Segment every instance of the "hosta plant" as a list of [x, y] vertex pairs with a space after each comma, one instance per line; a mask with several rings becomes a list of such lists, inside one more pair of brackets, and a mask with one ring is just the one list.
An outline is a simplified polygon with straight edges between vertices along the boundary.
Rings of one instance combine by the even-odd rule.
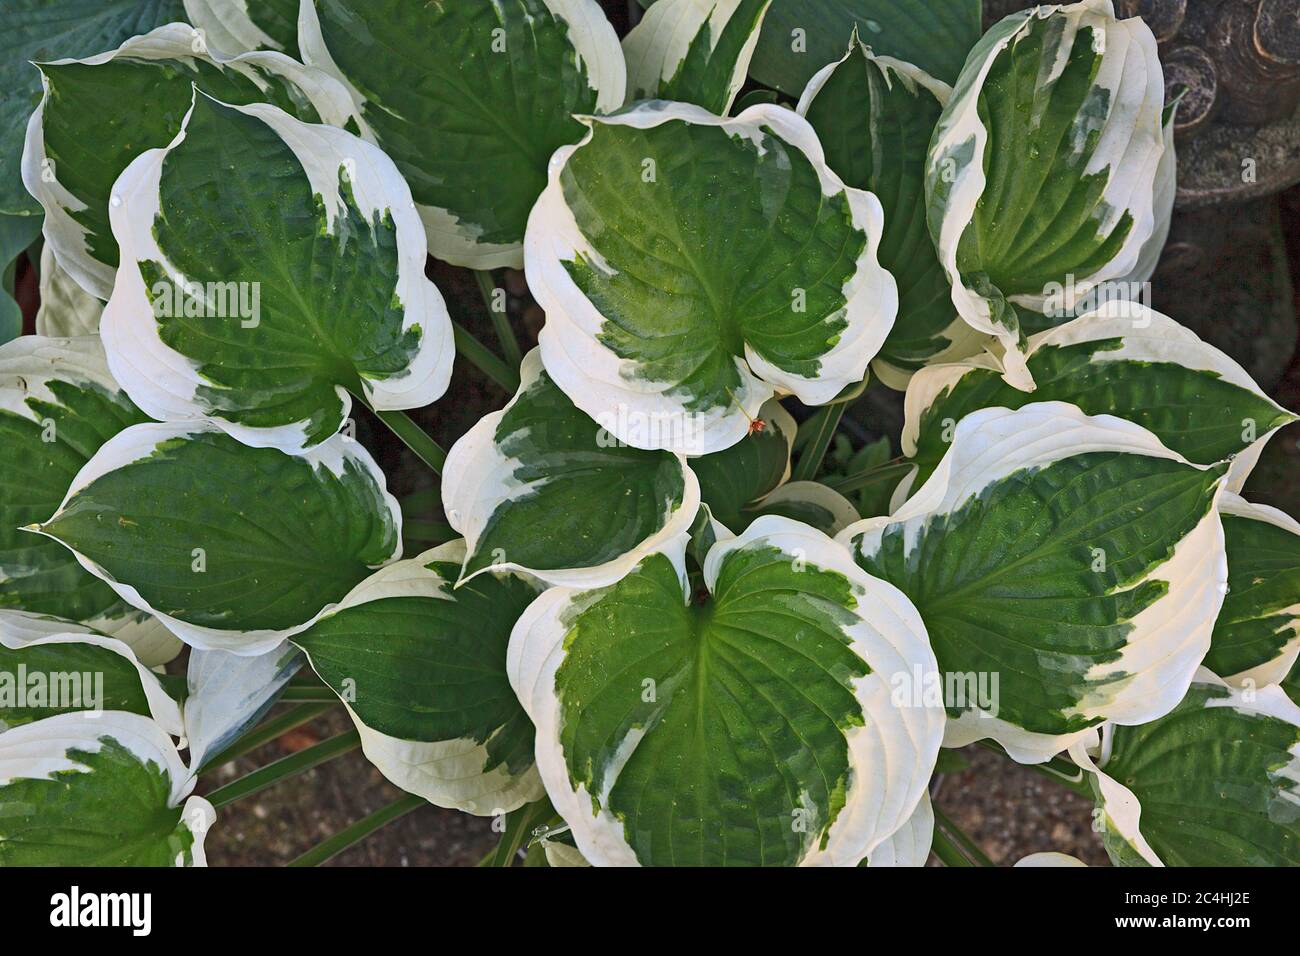
[[[110, 3], [26, 0], [8, 24], [3, 110], [12, 128], [0, 144], [6, 235], [41, 274], [36, 332], [0, 344], [0, 863], [203, 865], [206, 837], [232, 802], [356, 747], [405, 796], [300, 859], [317, 863], [425, 802], [496, 819], [496, 862], [544, 865], [913, 866], [986, 860], [929, 799], [947, 749], [979, 742], [1094, 799], [1099, 837], [1116, 865], [1300, 864], [1300, 523], [1251, 499], [1246, 479], [1273, 433], [1295, 421], [1232, 358], [1149, 306], [1146, 285], [1167, 232], [1174, 182], [1173, 114], [1150, 29], [1101, 0], [1024, 10], [979, 35], [980, 4], [967, 0], [795, 4], [786, 0], [658, 0], [624, 36], [594, 0]], [[356, 729], [218, 787], [212, 774], [305, 718], [289, 702], [337, 705]], [[871, 417], [866, 388], [895, 392], [905, 417], [898, 434]], [[487, 316], [466, 318], [458, 269], [518, 271], [479, 274]], [[538, 330], [517, 320], [522, 279], [546, 318]], [[1055, 865], [1071, 858], [1035, 853], [1023, 865]]]

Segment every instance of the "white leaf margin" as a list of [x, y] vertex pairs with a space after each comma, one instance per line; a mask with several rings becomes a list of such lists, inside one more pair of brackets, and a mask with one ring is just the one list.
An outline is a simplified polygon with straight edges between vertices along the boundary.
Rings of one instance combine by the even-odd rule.
[[792, 456], [798, 432], [798, 424], [794, 417], [775, 396], [761, 406], [757, 420], [767, 423], [767, 427], [777, 432], [786, 440], [786, 465], [777, 487], [788, 484], [792, 473]]
[[[993, 408], [974, 411], [957, 424], [952, 446], [923, 488], [891, 515], [863, 519], [836, 537], [856, 555], [874, 553], [889, 525], [905, 525], [905, 546], [914, 547], [920, 527], [932, 516], [950, 513], [991, 484], [1019, 471], [1093, 452], [1110, 451], [1175, 461], [1203, 471], [1210, 466], [1194, 465], [1163, 446], [1154, 435], [1139, 426], [1112, 416], [1086, 416], [1075, 406], [1060, 402], [1041, 402], [1015, 409]], [[1150, 570], [1143, 580], [1157, 579], [1169, 582], [1166, 594], [1132, 618], [1128, 641], [1114, 662], [1092, 665], [1084, 679], [1091, 682], [1128, 674], [1129, 678], [1078, 702], [1066, 716], [1103, 717], [1117, 724], [1138, 725], [1159, 718], [1179, 705], [1210, 645], [1211, 633], [1227, 590], [1227, 564], [1224, 534], [1216, 506], [1225, 486], [1220, 480], [1213, 505], [1193, 530], [1177, 543], [1170, 558]], [[1042, 763], [1094, 732], [1094, 727], [1063, 736], [1033, 732], [974, 708], [947, 722], [944, 747], [958, 748], [988, 737], [1002, 745], [1013, 759], [1022, 763]]]
[[42, 248], [39, 269], [40, 303], [35, 321], [37, 335], [47, 337], [72, 337], [97, 334], [104, 306], [103, 301], [85, 291], [58, 262], [51, 243], [45, 242]]
[[252, 19], [248, 11], [249, 0], [183, 0], [186, 17], [203, 35], [209, 45], [235, 54], [260, 50], [285, 52], [283, 47], [258, 26]]
[[901, 828], [881, 843], [867, 856], [868, 868], [903, 867], [916, 868], [925, 866], [929, 857], [933, 840], [935, 818], [930, 794], [927, 790], [923, 795], [915, 810]]
[[[227, 651], [238, 656], [255, 657], [271, 652], [286, 639], [308, 628], [334, 605], [327, 605], [306, 621], [286, 630], [233, 631], [193, 624], [155, 610], [132, 585], [115, 580], [108, 571], [89, 558], [64, 544], [86, 570], [106, 583], [128, 604], [153, 616], [184, 643], [200, 650]], [[224, 432], [213, 422], [205, 420], [140, 424], [126, 429], [106, 443], [75, 477], [62, 503], [46, 524], [61, 515], [77, 495], [98, 478], [151, 457], [160, 444], [176, 440], [185, 440], [198, 435]], [[384, 474], [366, 449], [339, 433], [299, 457], [315, 470], [324, 469], [336, 477], [342, 474], [346, 463], [353, 462], [373, 480], [379, 493], [377, 507], [388, 511], [394, 523], [396, 544], [394, 552], [385, 564], [400, 559], [402, 517], [399, 503], [387, 489]], [[24, 529], [58, 541], [39, 524]]]
[[44, 637], [66, 634], [89, 634], [102, 633], [84, 624], [44, 614], [15, 609], [0, 609], [0, 634], [5, 635], [16, 641], [27, 642]]
[[[535, 348], [526, 355], [520, 369], [521, 385], [505, 408], [484, 416], [450, 449], [444, 469], [442, 492], [446, 515], [453, 528], [464, 536], [469, 555], [475, 552], [478, 540], [499, 507], [543, 487], [546, 482], [520, 483], [512, 477], [519, 461], [504, 457], [494, 438], [501, 419], [513, 408], [544, 371], [540, 350]], [[602, 587], [620, 580], [646, 556], [671, 539], [689, 530], [701, 501], [700, 483], [681, 453], [677, 455], [683, 483], [683, 503], [662, 519], [661, 527], [621, 557], [587, 568], [533, 569], [506, 560], [462, 579], [461, 583], [483, 572], [517, 571], [540, 578], [550, 584], [581, 588]], [[600, 427], [593, 420], [593, 433]]]
[[[264, 74], [281, 77], [299, 87], [324, 122], [342, 128], [355, 114], [347, 90], [333, 78], [276, 51], [258, 51], [229, 56], [206, 45], [202, 32], [187, 24], [171, 23], [125, 41], [116, 49], [85, 58], [50, 61], [51, 66], [78, 64], [95, 67], [120, 58], [149, 61], [174, 60], [189, 64], [200, 60], [221, 70], [235, 72], [264, 90], [268, 84]], [[108, 299], [113, 289], [115, 269], [91, 256], [86, 239], [87, 229], [70, 215], [87, 207], [84, 203], [57, 180], [57, 166], [47, 163], [43, 129], [44, 109], [50, 98], [49, 80], [42, 74], [43, 96], [28, 122], [21, 165], [22, 182], [45, 210], [43, 232], [47, 248], [53, 249], [56, 258], [78, 286], [97, 299]]]
[[[569, 39], [580, 63], [586, 67], [590, 88], [597, 93], [596, 110], [603, 113], [618, 109], [624, 101], [627, 81], [626, 63], [618, 37], [596, 0], [541, 0], [557, 20], [567, 25]], [[502, 268], [521, 269], [524, 265], [523, 242], [498, 244], [478, 242], [482, 230], [476, 224], [462, 221], [447, 209], [421, 205], [416, 208], [425, 228], [430, 255], [454, 265], [479, 270]], [[315, 0], [301, 0], [298, 31], [300, 50], [304, 62], [338, 79], [350, 93], [359, 115], [358, 126], [366, 141], [382, 146], [363, 116], [368, 100], [348, 79], [333, 59], [324, 41]]]
[[0, 346], [0, 410], [39, 424], [40, 420], [26, 403], [33, 399], [47, 403], [59, 404], [49, 386], [50, 381], [60, 381], [76, 386], [89, 385], [113, 394], [124, 394], [109, 370], [103, 348], [97, 336], [55, 337], [34, 335], [18, 337]]
[[[1117, 256], [1091, 275], [1077, 278], [1067, 293], [1082, 296], [1100, 283], [1125, 277], [1139, 268], [1144, 248], [1161, 227], [1156, 218], [1156, 177], [1166, 140], [1162, 120], [1164, 84], [1154, 35], [1141, 19], [1116, 20], [1112, 0], [1085, 0], [1076, 4], [1041, 6], [1011, 15], [994, 26], [973, 49], [935, 131], [927, 171], [927, 198], [938, 253], [952, 284], [952, 299], [959, 315], [976, 330], [995, 337], [1004, 351], [999, 368], [1010, 385], [1028, 392], [1035, 388], [1026, 366], [1018, 333], [993, 321], [989, 303], [963, 283], [957, 263], [958, 244], [987, 185], [982, 159], [988, 146], [989, 132], [978, 117], [978, 97], [996, 58], [1037, 21], [1059, 16], [1065, 19], [1061, 51], [1067, 54], [1082, 26], [1100, 30], [1105, 52], [1094, 86], [1108, 90], [1113, 98], [1098, 146], [1085, 169], [1085, 175], [1113, 169], [1098, 205], [1107, 212], [1101, 228], [1110, 230], [1125, 212], [1133, 213], [1133, 224]], [[973, 140], [975, 148], [971, 160], [958, 168], [945, 206], [939, 207], [932, 184], [939, 179], [944, 161]], [[1012, 296], [1010, 302], [1042, 311], [1044, 296]], [[1142, 72], [1130, 67], [1128, 53], [1135, 44]], [[1058, 56], [1056, 76], [1064, 68], [1066, 56]], [[1039, 83], [1050, 83], [1056, 75], [1040, 78]], [[1132, 127], [1119, 129], [1121, 119]], [[1068, 296], [1064, 307], [1074, 308]]]
[[129, 645], [142, 663], [151, 668], [164, 665], [177, 658], [185, 646], [159, 619], [141, 610], [122, 605], [119, 613], [99, 616], [87, 623], [94, 630], [114, 637]]
[[[156, 674], [140, 661], [129, 646], [121, 640], [96, 634], [69, 632], [38, 636], [31, 636], [5, 627], [5, 622], [0, 619], [0, 646], [17, 651], [42, 646], [84, 644], [101, 648], [121, 656], [134, 666], [153, 719], [168, 735], [183, 737], [184, 729], [180, 706], [163, 688]], [[92, 715], [106, 712], [87, 709], [83, 711], [90, 720]]]
[[[754, 105], [733, 118], [717, 117], [692, 104], [647, 101], [611, 116], [578, 117], [590, 128], [580, 143], [557, 150], [549, 165], [548, 184], [531, 213], [525, 237], [525, 266], [534, 296], [548, 315], [539, 339], [546, 370], [570, 399], [620, 440], [634, 447], [671, 450], [695, 457], [724, 449], [744, 438], [763, 404], [775, 394], [792, 394], [810, 406], [829, 403], [846, 388], [861, 382], [893, 325], [898, 307], [897, 287], [891, 274], [880, 266], [877, 254], [883, 230], [883, 209], [872, 193], [847, 187], [826, 164], [822, 148], [810, 124], [791, 110], [771, 104]], [[691, 413], [676, 392], [679, 383], [643, 380], [637, 361], [622, 359], [598, 340], [606, 319], [582, 292], [563, 265], [582, 255], [601, 269], [612, 272], [581, 231], [565, 199], [561, 176], [571, 156], [591, 143], [597, 125], [650, 129], [671, 122], [715, 127], [759, 145], [770, 134], [805, 155], [816, 171], [825, 197], [846, 196], [853, 226], [868, 238], [853, 274], [844, 285], [846, 326], [835, 344], [819, 358], [821, 369], [813, 379], [780, 370], [745, 344], [745, 359], [734, 357], [741, 384], [729, 406]]]
[[189, 765], [194, 773], [200, 772], [206, 761], [217, 754], [255, 723], [275, 702], [287, 683], [301, 667], [303, 660], [297, 649], [283, 643], [264, 654], [254, 657], [236, 655], [225, 651], [191, 649], [187, 668], [187, 693], [182, 712], [184, 735], [187, 740]]
[[[503, 764], [488, 770], [489, 756], [487, 744], [467, 738], [442, 741], [412, 741], [394, 737], [370, 728], [347, 700], [342, 701], [358, 731], [364, 756], [393, 784], [438, 806], [481, 816], [498, 816], [540, 799], [545, 793], [535, 764], [519, 775], [512, 775]], [[388, 565], [355, 587], [345, 598], [317, 619], [323, 620], [342, 610], [389, 598], [418, 597], [455, 602], [454, 583], [427, 566], [435, 562], [462, 564], [467, 550], [463, 539], [456, 539], [411, 559]], [[311, 663], [311, 651], [305, 647], [301, 649]], [[542, 585], [530, 581], [540, 592]]]
[[[627, 98], [629, 102], [640, 99], [658, 99], [663, 85], [675, 76], [706, 25], [709, 29], [710, 54], [715, 51], [724, 31], [746, 0], [661, 0], [645, 11], [642, 20], [623, 38], [622, 47], [627, 66]], [[729, 77], [727, 98], [720, 113], [724, 115], [730, 113], [737, 94], [744, 84], [771, 1], [766, 1]]]
[[[1292, 619], [1289, 626], [1292, 636], [1274, 658], [1241, 672], [1223, 677], [1224, 682], [1236, 688], [1244, 688], [1279, 684], [1287, 677], [1300, 655], [1300, 595], [1296, 595], [1296, 603], [1270, 613], [1274, 615], [1289, 615]], [[1247, 501], [1239, 495], [1228, 491], [1222, 496], [1219, 508], [1221, 514], [1263, 522], [1300, 537], [1300, 523], [1280, 509]]]
[[[871, 673], [855, 681], [855, 694], [869, 720], [845, 735], [853, 775], [846, 802], [825, 836], [825, 846], [809, 848], [799, 865], [854, 866], [909, 821], [926, 792], [943, 734], [945, 712], [938, 706], [899, 707], [891, 700], [894, 676], [938, 672], [921, 617], [900, 590], [861, 571], [842, 547], [815, 529], [776, 515], [758, 518], [742, 535], [717, 542], [707, 555], [703, 568], [706, 586], [712, 591], [723, 563], [731, 553], [746, 547], [775, 547], [807, 564], [843, 575], [853, 586], [862, 622], [847, 632], [853, 650], [872, 666]], [[555, 587], [543, 593], [521, 616], [511, 637], [507, 668], [518, 697], [537, 728], [537, 764], [553, 805], [570, 827], [581, 855], [595, 866], [635, 866], [640, 865], [623, 835], [623, 824], [606, 809], [608, 793], [600, 794], [601, 809], [593, 815], [593, 796], [570, 783], [562, 747], [560, 701], [554, 690], [556, 674], [565, 657], [566, 620], [599, 597], [599, 593]], [[689, 601], [684, 562], [685, 536], [661, 550], [677, 569], [683, 584], [683, 602]], [[623, 760], [629, 759], [639, 738], [631, 735], [620, 747]], [[618, 772], [607, 773], [606, 790], [618, 780]]]
[[1151, 235], [1141, 247], [1136, 263], [1131, 271], [1108, 286], [1108, 290], [1139, 297], [1146, 294], [1144, 288], [1155, 272], [1171, 229], [1173, 212], [1177, 191], [1177, 151], [1175, 137], [1176, 105], [1170, 112], [1162, 127], [1163, 150], [1155, 173], [1153, 206], [1154, 224]]
[[[402, 374], [360, 379], [368, 405], [379, 411], [424, 407], [437, 401], [448, 389], [455, 351], [451, 319], [439, 290], [425, 277], [426, 245], [409, 188], [388, 155], [352, 134], [330, 126], [303, 123], [278, 108], [263, 103], [240, 107], [220, 103], [195, 88], [195, 104], [199, 97], [266, 123], [296, 156], [314, 192], [322, 198], [327, 214], [327, 229], [334, 230], [342, 200], [337, 174], [347, 167], [356, 208], [368, 219], [382, 212], [391, 215], [396, 234], [398, 267], [394, 296], [404, 305], [403, 333], [418, 326], [422, 337], [417, 353]], [[162, 422], [209, 418], [242, 443], [299, 454], [307, 449], [307, 420], [274, 427], [253, 427], [222, 418], [220, 410], [201, 397], [202, 390], [214, 387], [194, 360], [172, 349], [162, 340], [138, 262], [148, 260], [161, 264], [173, 279], [181, 275], [157, 244], [153, 225], [160, 212], [159, 188], [165, 159], [185, 140], [194, 108], [193, 103], [177, 136], [167, 147], [149, 150], [137, 157], [114, 183], [110, 217], [122, 259], [100, 328], [113, 375], [144, 413]], [[340, 422], [348, 419], [353, 398], [342, 386], [335, 386]]]
[[[21, 779], [54, 779], [55, 774], [69, 771], [86, 772], [84, 766], [70, 759], [66, 753], [72, 749], [95, 753], [103, 748], [102, 737], [110, 737], [144, 763], [153, 763], [166, 773], [171, 785], [168, 804], [170, 808], [182, 807], [181, 819], [194, 837], [191, 853], [193, 866], [207, 866], [204, 843], [208, 830], [217, 817], [213, 806], [204, 797], [190, 796], [198, 780], [186, 767], [170, 737], [154, 720], [136, 714], [111, 710], [93, 718], [79, 712], [63, 714], [11, 729], [0, 735], [0, 787]], [[178, 854], [175, 865], [182, 865], [184, 855]]]
[[[1027, 361], [1042, 349], [1115, 339], [1123, 340], [1122, 348], [1094, 353], [1091, 362], [1096, 365], [1119, 361], [1173, 363], [1191, 371], [1204, 371], [1273, 405], [1280, 414], [1292, 414], [1292, 422], [1300, 418], [1273, 401], [1235, 360], [1168, 316], [1135, 302], [1112, 301], [1060, 326], [1030, 336], [1024, 353]], [[900, 440], [904, 456], [915, 457], [923, 417], [929, 408], [973, 369], [999, 371], [995, 358], [987, 353], [960, 362], [930, 366], [917, 372], [909, 384], [904, 402], [905, 420]], [[1264, 433], [1234, 458], [1226, 481], [1229, 491], [1240, 492], [1267, 444], [1284, 423]], [[894, 510], [902, 505], [919, 470], [914, 468], [898, 487], [891, 505]]]

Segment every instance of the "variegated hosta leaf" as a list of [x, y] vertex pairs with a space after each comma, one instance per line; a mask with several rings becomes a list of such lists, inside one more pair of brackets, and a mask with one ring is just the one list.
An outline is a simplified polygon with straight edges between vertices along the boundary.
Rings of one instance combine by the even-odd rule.
[[1154, 180], [1165, 147], [1161, 123], [1164, 86], [1154, 35], [1140, 18], [1116, 21], [1111, 0], [1086, 0], [1066, 6], [1042, 6], [1007, 17], [987, 33], [970, 55], [935, 131], [926, 177], [930, 229], [951, 284], [951, 297], [959, 315], [977, 331], [996, 336], [1004, 349], [1003, 366], [1008, 382], [1024, 391], [1033, 389], [1021, 352], [1023, 341], [1015, 304], [1040, 310], [1059, 287], [1065, 310], [1095, 286], [1130, 274], [1157, 227]]
[[693, 103], [719, 115], [726, 115], [745, 80], [763, 20], [773, 0], [660, 0], [622, 41], [628, 72], [627, 100], [659, 99]]
[[902, 449], [917, 464], [917, 472], [903, 484], [895, 500], [927, 481], [948, 449], [956, 424], [975, 409], [999, 406], [1017, 408], [1031, 402], [1057, 400], [1074, 404], [1090, 415], [1109, 414], [1135, 422], [1155, 434], [1165, 446], [1198, 464], [1210, 464], [1235, 456], [1228, 485], [1239, 490], [1272, 433], [1298, 417], [1270, 400], [1239, 364], [1168, 317], [1136, 304], [1114, 302], [1066, 324], [1030, 337], [1026, 351], [1028, 369], [1038, 385], [1032, 396], [1004, 383], [990, 355], [920, 371], [908, 387]]
[[27, 642], [45, 637], [67, 634], [93, 634], [98, 632], [82, 624], [56, 617], [29, 612], [9, 609], [0, 609], [0, 632], [12, 639], [22, 642]]
[[887, 867], [925, 867], [932, 846], [935, 818], [929, 792], [923, 794], [920, 802], [906, 823], [890, 837], [875, 848], [861, 865], [880, 868]]
[[104, 302], [84, 291], [60, 265], [54, 255], [52, 247], [47, 241], [42, 247], [39, 278], [40, 304], [35, 320], [36, 332], [39, 336], [56, 337], [68, 337], [98, 334]]
[[175, 138], [191, 105], [195, 85], [218, 100], [239, 104], [271, 102], [308, 121], [344, 126], [354, 110], [347, 92], [335, 79], [278, 53], [258, 52], [231, 57], [207, 45], [202, 34], [186, 24], [172, 23], [126, 41], [120, 47], [83, 59], [60, 59], [40, 65], [44, 95], [28, 122], [22, 169], [23, 181], [45, 210], [44, 236], [62, 265], [82, 288], [103, 300], [109, 298], [120, 254], [110, 226], [110, 199], [115, 181], [134, 159], [149, 149], [165, 147]]
[[165, 692], [156, 675], [141, 663], [129, 647], [119, 640], [88, 633], [70, 633], [28, 638], [12, 632], [0, 620], [0, 730], [26, 724], [62, 713], [81, 711], [125, 711], [153, 718], [165, 732], [179, 737], [183, 731], [178, 703]]
[[400, 508], [386, 489], [382, 473], [363, 447], [339, 434], [302, 457], [242, 445], [209, 422], [134, 425], [105, 444], [76, 476], [54, 515], [34, 530], [69, 547], [83, 565], [134, 607], [156, 614], [178, 636], [194, 647], [255, 656], [275, 648], [284, 638], [308, 627], [328, 605], [341, 599], [376, 568], [401, 555]]
[[1205, 659], [1205, 666], [1235, 686], [1267, 685], [1281, 682], [1300, 658], [1300, 523], [1275, 508], [1248, 502], [1235, 495], [1226, 495], [1220, 506], [1228, 559], [1228, 591], [1214, 628], [1210, 650]]
[[361, 734], [364, 753], [392, 783], [435, 804], [481, 815], [499, 815], [541, 798], [543, 792], [533, 759], [533, 727], [512, 691], [506, 672], [506, 648], [515, 622], [540, 591], [537, 583], [517, 574], [483, 574], [454, 588], [465, 553], [464, 542], [457, 540], [411, 560], [388, 566], [358, 586], [336, 607], [293, 641], [305, 650], [314, 669], [341, 696]]
[[190, 22], [203, 31], [207, 42], [218, 49], [232, 54], [256, 50], [280, 51], [294, 57], [298, 55], [297, 30], [299, 0], [184, 0], [185, 11]]
[[840, 534], [863, 569], [900, 587], [920, 612], [943, 673], [943, 695], [950, 717], [945, 745], [959, 746], [991, 736], [1021, 762], [1040, 762], [1063, 750], [1105, 719], [1127, 724], [1153, 720], [1177, 705], [1207, 649], [1227, 579], [1222, 530], [1213, 506], [1227, 466], [1190, 465], [1140, 427], [1108, 416], [1088, 417], [1073, 406], [1055, 402], [974, 412], [957, 425], [952, 448], [928, 482], [891, 517], [867, 519]]
[[115, 633], [139, 619], [110, 588], [83, 570], [71, 555], [57, 544], [20, 531], [23, 526], [47, 518], [57, 507], [78, 472], [105, 442], [128, 426], [147, 420], [117, 385], [108, 370], [100, 341], [95, 336], [61, 340], [27, 335], [0, 347], [0, 607], [83, 622], [95, 629]]
[[0, 733], [0, 805], [7, 809], [0, 817], [0, 866], [206, 866], [203, 843], [216, 814], [206, 799], [190, 795], [195, 783], [166, 732], [153, 720], [133, 713], [107, 712], [96, 715], [68, 712]]
[[141, 408], [159, 420], [211, 417], [245, 443], [297, 452], [334, 436], [350, 412], [352, 391], [380, 410], [422, 407], [441, 397], [447, 386], [454, 352], [450, 319], [438, 290], [425, 277], [426, 242], [406, 186], [393, 163], [376, 148], [340, 128], [304, 124], [272, 105], [227, 106], [197, 91], [182, 134], [167, 148], [147, 151], [130, 165], [113, 187], [112, 226], [123, 257], [101, 329], [113, 374]]
[[10, 0], [5, 6], [4, 32], [0, 39], [0, 213], [39, 214], [40, 207], [23, 187], [20, 170], [25, 124], [41, 93], [40, 72], [32, 65], [60, 57], [88, 56], [115, 47], [130, 37], [146, 33], [159, 25], [185, 19], [181, 0]]
[[302, 666], [304, 656], [293, 646], [282, 644], [257, 657], [239, 656], [225, 651], [192, 649], [190, 653], [187, 671], [187, 693], [184, 704], [184, 735], [187, 739], [189, 764], [198, 773], [207, 762], [251, 727], [273, 706], [287, 683]]
[[1099, 772], [1085, 754], [1075, 756], [1089, 771], [1104, 823], [1104, 843], [1115, 865], [1220, 866], [1300, 866], [1300, 709], [1275, 686], [1235, 691], [1203, 668], [1179, 705], [1167, 715], [1145, 725], [1113, 727]]
[[651, 101], [610, 117], [588, 117], [589, 133], [580, 144], [560, 150], [551, 163], [550, 182], [530, 217], [525, 251], [531, 288], [548, 315], [540, 340], [547, 371], [576, 404], [629, 445], [701, 455], [726, 448], [743, 438], [760, 408], [776, 391], [793, 393], [808, 404], [824, 404], [861, 379], [892, 325], [896, 304], [896, 284], [875, 259], [883, 222], [877, 198], [847, 186], [826, 166], [815, 133], [805, 120], [783, 107], [759, 105], [730, 120], [689, 105]]
[[617, 109], [624, 102], [626, 66], [618, 38], [595, 0], [460, 0], [454, 3], [412, 3], [407, 0], [316, 0], [303, 5], [299, 37], [305, 61], [337, 76], [349, 87], [363, 117], [362, 132], [391, 155], [409, 184], [426, 229], [431, 254], [454, 264], [481, 269], [522, 265], [522, 242], [529, 211], [545, 186], [547, 161], [557, 148], [577, 141], [584, 131], [574, 116]]
[[1154, 186], [1154, 230], [1142, 247], [1135, 265], [1129, 273], [1073, 299], [1067, 308], [1067, 290], [1064, 285], [1058, 290], [1054, 285], [1049, 300], [1040, 304], [1028, 305], [1023, 300], [1016, 305], [1022, 332], [1033, 334], [1058, 326], [1113, 302], [1144, 303], [1150, 301], [1150, 283], [1169, 236], [1177, 190], [1177, 153], [1175, 143], [1175, 121], [1177, 102], [1165, 108], [1162, 122], [1164, 148], [1157, 168]]
[[890, 694], [895, 678], [934, 672], [935, 662], [916, 612], [897, 589], [861, 573], [844, 550], [819, 532], [786, 519], [768, 516], [753, 523], [745, 534], [713, 546], [704, 564], [705, 590], [692, 597], [686, 586], [680, 546], [648, 557], [619, 584], [594, 592], [557, 588], [544, 592], [517, 623], [509, 648], [509, 679], [537, 728], [537, 761], [550, 798], [570, 826], [581, 854], [595, 865], [854, 865], [906, 822], [921, 799], [934, 766], [944, 722], [940, 707], [917, 700], [896, 705]]
[[759, 502], [788, 481], [791, 473], [791, 453], [798, 429], [795, 421], [776, 399], [770, 399], [759, 411], [755, 421], [763, 423], [761, 428], [752, 428], [746, 436], [726, 449], [690, 460], [690, 468], [698, 476], [702, 500], [709, 506], [712, 516], [733, 531], [743, 531], [753, 517], [750, 513]]
[[884, 205], [884, 230], [879, 252], [880, 263], [894, 275], [899, 291], [898, 318], [872, 368], [890, 388], [904, 388], [911, 373], [925, 364], [970, 355], [984, 338], [957, 316], [951, 301], [950, 287], [926, 226], [925, 169], [930, 137], [952, 89], [910, 64], [874, 54], [855, 38], [844, 58], [823, 68], [805, 89], [797, 109], [815, 128], [826, 154], [827, 164], [849, 185], [875, 193]]
[[[756, 80], [796, 96], [818, 69], [841, 54], [845, 41], [856, 28], [877, 52], [918, 64], [932, 74], [950, 83], [956, 79], [965, 58], [981, 33], [981, 5], [979, 0], [774, 0], [750, 70]], [[642, 6], [659, 5], [665, 0], [641, 0]]]
[[543, 369], [540, 351], [534, 350], [523, 359], [520, 390], [504, 410], [486, 416], [452, 447], [444, 470], [443, 501], [450, 524], [467, 538], [469, 552], [463, 572], [465, 579], [490, 568], [524, 570], [556, 584], [591, 588], [613, 583], [659, 545], [689, 529], [700, 500], [699, 484], [682, 456], [666, 451], [647, 451], [623, 445], [571, 402]]

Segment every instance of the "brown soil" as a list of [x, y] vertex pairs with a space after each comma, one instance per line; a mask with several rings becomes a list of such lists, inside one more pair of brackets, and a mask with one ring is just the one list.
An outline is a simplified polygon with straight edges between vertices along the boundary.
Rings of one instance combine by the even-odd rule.
[[[348, 825], [399, 798], [403, 793], [386, 781], [358, 750], [221, 810], [205, 844], [211, 866], [281, 866]], [[496, 845], [497, 835], [490, 830], [491, 821], [427, 805], [394, 822], [326, 864], [346, 866], [473, 866]], [[351, 728], [341, 709], [305, 727], [203, 778], [201, 792], [206, 792], [289, 753]]]

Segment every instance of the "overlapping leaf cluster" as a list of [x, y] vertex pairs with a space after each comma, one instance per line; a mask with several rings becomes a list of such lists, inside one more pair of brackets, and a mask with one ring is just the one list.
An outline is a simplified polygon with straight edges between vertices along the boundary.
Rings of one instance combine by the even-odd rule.
[[[978, 3], [794, 4], [784, 0], [659, 0], [621, 42], [595, 0], [413, 4], [399, 0], [95, 5], [28, 0], [16, 36], [33, 68], [13, 73], [3, 110], [26, 123], [25, 141], [2, 143], [3, 205], [19, 250], [44, 215], [39, 331], [0, 349], [0, 863], [203, 864], [203, 838], [230, 790], [193, 797], [200, 775], [226, 761], [306, 666], [349, 712], [362, 751], [399, 788], [438, 805], [494, 816], [547, 825], [529, 856], [556, 865], [923, 865], [935, 830], [927, 790], [942, 748], [990, 738], [1014, 760], [1082, 767], [1116, 864], [1300, 863], [1300, 710], [1294, 699], [1300, 642], [1300, 524], [1240, 495], [1264, 444], [1297, 417], [1268, 398], [1239, 364], [1138, 300], [1168, 231], [1175, 167], [1170, 113], [1151, 31], [1100, 0], [1023, 11], [978, 37]], [[471, 269], [522, 268], [547, 321], [525, 357], [501, 315], [503, 363], [454, 323], [425, 269], [428, 255]], [[398, 501], [352, 425], [360, 401], [439, 473], [444, 534], [406, 528], [416, 500]], [[456, 352], [515, 390], [444, 453], [404, 413], [443, 398]], [[872, 375], [906, 395], [898, 461], [839, 429]], [[189, 649], [184, 683], [153, 670]], [[438, 546], [403, 558], [410, 540]]]

